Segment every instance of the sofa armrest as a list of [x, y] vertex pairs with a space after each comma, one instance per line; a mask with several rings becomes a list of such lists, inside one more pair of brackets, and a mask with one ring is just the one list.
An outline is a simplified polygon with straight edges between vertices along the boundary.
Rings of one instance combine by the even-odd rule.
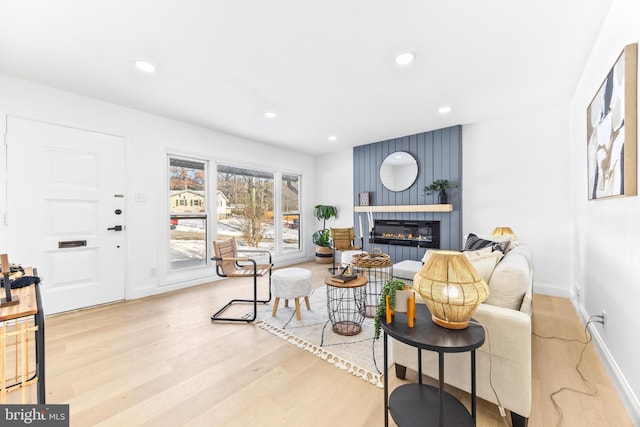
[[506, 308], [484, 304], [480, 304], [472, 317], [485, 327], [487, 334], [485, 342], [479, 351], [489, 352], [490, 345], [492, 356], [530, 364], [531, 358], [531, 317], [526, 313]]

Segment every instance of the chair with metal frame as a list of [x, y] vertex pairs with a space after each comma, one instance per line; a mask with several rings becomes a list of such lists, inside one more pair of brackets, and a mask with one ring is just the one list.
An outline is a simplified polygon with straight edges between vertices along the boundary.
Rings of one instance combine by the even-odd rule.
[[[257, 318], [257, 303], [269, 303], [271, 299], [271, 288], [272, 262], [270, 251], [253, 249], [249, 250], [238, 250], [235, 238], [227, 240], [213, 242], [214, 252], [215, 256], [211, 259], [216, 262], [216, 272], [219, 277], [253, 277], [253, 299], [233, 299], [211, 316], [211, 321], [234, 321], [250, 323]], [[252, 317], [242, 317], [238, 318], [228, 317], [221, 317], [221, 314], [234, 303], [248, 303], [253, 304], [253, 313]], [[257, 296], [257, 278], [268, 274], [269, 282], [268, 286], [269, 296], [267, 300], [259, 300]], [[254, 259], [237, 255], [241, 252], [260, 253], [268, 254], [269, 264], [258, 264]]]
[[[333, 265], [332, 272], [336, 272], [336, 250], [343, 252], [348, 251], [360, 250], [363, 243], [363, 238], [360, 236], [355, 236], [354, 230], [353, 226], [348, 228], [330, 228], [330, 244], [333, 254]], [[356, 238], [360, 239], [361, 246], [355, 246], [355, 240]]]

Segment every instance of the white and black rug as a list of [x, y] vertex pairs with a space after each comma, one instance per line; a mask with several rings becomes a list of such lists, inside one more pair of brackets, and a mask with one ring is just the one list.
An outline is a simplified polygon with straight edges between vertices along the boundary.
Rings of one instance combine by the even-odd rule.
[[300, 348], [310, 352], [335, 366], [376, 386], [382, 388], [383, 354], [383, 339], [374, 340], [374, 322], [372, 318], [365, 318], [361, 332], [353, 336], [345, 336], [334, 333], [328, 315], [326, 289], [322, 287], [313, 290], [309, 297], [311, 311], [307, 310], [303, 298], [300, 299], [301, 313], [301, 321], [297, 320], [295, 314], [295, 304], [293, 300], [289, 300], [289, 307], [284, 307], [284, 300], [280, 301], [276, 317], [272, 317], [273, 303], [258, 308], [257, 326], [279, 337]]

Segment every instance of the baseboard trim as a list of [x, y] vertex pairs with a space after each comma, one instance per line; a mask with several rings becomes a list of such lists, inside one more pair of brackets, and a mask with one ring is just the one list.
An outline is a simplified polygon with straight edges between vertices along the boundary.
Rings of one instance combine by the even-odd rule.
[[[633, 425], [640, 425], [640, 402], [629, 385], [624, 375], [613, 358], [600, 334], [599, 329], [591, 326], [590, 331], [595, 348], [626, 410]], [[583, 324], [588, 321], [589, 315], [573, 294], [571, 301]]]
[[570, 290], [566, 288], [555, 285], [537, 282], [534, 282], [533, 287], [533, 292], [536, 293], [551, 296], [561, 297], [566, 298], [570, 298]]

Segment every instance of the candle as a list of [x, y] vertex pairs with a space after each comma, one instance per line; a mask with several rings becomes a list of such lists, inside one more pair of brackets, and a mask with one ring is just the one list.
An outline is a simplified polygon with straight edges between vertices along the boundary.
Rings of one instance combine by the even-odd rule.
[[363, 237], [364, 237], [364, 232], [362, 224], [362, 219], [360, 214], [358, 214], [359, 224], [359, 228], [360, 236]]

